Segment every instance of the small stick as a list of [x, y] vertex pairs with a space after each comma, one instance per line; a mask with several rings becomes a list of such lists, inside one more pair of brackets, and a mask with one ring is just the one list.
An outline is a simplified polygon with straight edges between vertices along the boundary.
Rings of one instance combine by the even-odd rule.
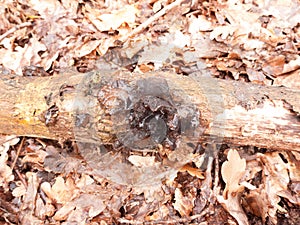
[[9, 35], [15, 32], [15, 31], [28, 26], [30, 26], [33, 24], [30, 22], [25, 22], [20, 24], [19, 24], [13, 27], [0, 36], [0, 41], [1, 41]]
[[27, 190], [28, 185], [22, 174], [20, 173], [18, 169], [15, 169], [15, 171], [19, 178], [22, 183]]
[[130, 220], [122, 218], [118, 219], [119, 222], [122, 223], [137, 224], [135, 225], [141, 224], [145, 225], [156, 224], [170, 224], [183, 223], [194, 220], [200, 218], [204, 217], [205, 215], [209, 213], [209, 208], [208, 208], [204, 210], [199, 214], [193, 215], [189, 217], [185, 218], [181, 218], [169, 220], [162, 221], [164, 220], [152, 221], [148, 221], [144, 222], [135, 220]]
[[177, 0], [172, 3], [168, 5], [159, 11], [153, 16], [151, 17], [147, 20], [134, 29], [127, 35], [124, 36], [120, 38], [120, 41], [124, 43], [126, 41], [131, 37], [134, 36], [139, 33], [146, 28], [152, 23], [159, 18], [165, 14], [170, 10], [177, 6], [178, 6], [185, 0]]
[[215, 143], [212, 144], [212, 145], [214, 157], [215, 159], [215, 167], [214, 182], [213, 191], [215, 199], [219, 195], [220, 191], [219, 183], [220, 181], [219, 173], [220, 169], [219, 162], [219, 153], [218, 151]]
[[20, 153], [22, 148], [23, 147], [25, 138], [23, 137], [19, 146], [17, 150], [17, 152], [14, 160], [12, 164], [11, 169], [13, 170], [15, 166]]

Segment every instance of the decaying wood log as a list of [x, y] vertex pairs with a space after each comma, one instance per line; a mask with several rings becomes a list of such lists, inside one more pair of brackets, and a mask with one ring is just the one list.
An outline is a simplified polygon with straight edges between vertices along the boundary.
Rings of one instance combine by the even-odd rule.
[[[105, 122], [107, 117], [107, 110], [102, 110], [106, 107], [115, 107], [119, 105], [104, 106], [99, 99], [99, 89], [103, 88], [112, 79], [124, 82], [129, 86], [142, 79], [147, 79], [151, 77], [159, 78], [167, 84], [170, 94], [180, 109], [180, 101], [184, 104], [188, 103], [195, 106], [200, 113], [198, 126], [203, 128], [199, 140], [206, 140], [210, 137], [221, 137], [224, 142], [239, 145], [248, 145], [272, 149], [300, 151], [300, 91], [281, 87], [270, 87], [232, 81], [219, 80], [200, 76], [188, 77], [166, 72], [159, 72], [142, 75], [131, 75], [124, 72], [116, 72], [112, 74], [99, 73], [83, 74], [69, 72], [61, 76], [45, 77], [35, 77], [1, 76], [0, 83], [0, 134], [13, 134], [21, 136], [32, 136], [60, 140], [73, 139], [74, 135], [80, 137], [86, 131], [92, 139], [94, 134], [108, 141], [111, 134], [117, 134], [113, 121]], [[120, 84], [116, 83], [110, 86], [109, 92], [117, 91]], [[95, 132], [89, 128], [88, 123], [99, 123]], [[80, 125], [81, 129], [74, 129]], [[165, 131], [165, 127], [160, 128]], [[149, 85], [151, 90], [151, 81]]]

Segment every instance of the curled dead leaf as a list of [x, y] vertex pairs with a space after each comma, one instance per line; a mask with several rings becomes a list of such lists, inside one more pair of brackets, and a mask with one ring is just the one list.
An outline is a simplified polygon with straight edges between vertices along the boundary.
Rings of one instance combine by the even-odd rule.
[[205, 173], [200, 170], [201, 169], [195, 168], [191, 167], [193, 166], [186, 165], [184, 166], [178, 171], [183, 172], [187, 172], [192, 176], [194, 176], [198, 178], [203, 179], [205, 178], [204, 174]]

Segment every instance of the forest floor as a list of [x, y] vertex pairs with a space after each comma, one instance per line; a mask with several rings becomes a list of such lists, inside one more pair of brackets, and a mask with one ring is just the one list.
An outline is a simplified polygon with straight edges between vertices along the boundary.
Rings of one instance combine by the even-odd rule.
[[[65, 72], [70, 70], [82, 73], [105, 70], [123, 70], [129, 72], [146, 73], [152, 71], [172, 71], [181, 76], [189, 76], [194, 74], [268, 86], [284, 86], [294, 90], [300, 89], [300, 0], [209, 0], [205, 1], [183, 0], [105, 0], [62, 0], [37, 1], [33, 0], [2, 0], [0, 6], [0, 76], [10, 74], [21, 76], [63, 76]], [[224, 143], [220, 145], [202, 143], [195, 153], [192, 161], [167, 178], [155, 178], [152, 186], [150, 181], [145, 187], [115, 183], [105, 176], [95, 175], [78, 150], [76, 141], [62, 142], [32, 137], [19, 137], [12, 134], [0, 136], [0, 224], [102, 224], [240, 224], [266, 224], [295, 225], [300, 224], [300, 153], [291, 149], [284, 151], [261, 149], [256, 146], [234, 146]], [[131, 157], [130, 162], [134, 167], [144, 163], [140, 157]], [[213, 151], [213, 157], [206, 152]]]

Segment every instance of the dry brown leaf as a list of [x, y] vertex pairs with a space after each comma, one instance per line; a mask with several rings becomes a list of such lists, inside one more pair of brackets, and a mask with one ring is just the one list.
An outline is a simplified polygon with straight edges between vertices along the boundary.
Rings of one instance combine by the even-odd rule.
[[153, 8], [153, 12], [156, 13], [162, 8], [162, 6], [161, 1], [156, 1], [155, 3], [154, 1]]
[[139, 60], [139, 64], [142, 64], [153, 63], [156, 71], [157, 70], [160, 69], [168, 58], [170, 58], [173, 53], [172, 52], [173, 47], [169, 44], [165, 43], [164, 44], [157, 46], [146, 46], [141, 54], [141, 56]]
[[184, 34], [180, 31], [175, 31], [175, 32], [167, 34], [164, 36], [159, 38], [159, 42], [155, 45], [149, 45], [145, 47], [144, 48], [142, 53], [140, 54], [141, 56], [139, 59], [139, 65], [144, 64], [153, 63], [156, 70], [160, 69], [168, 60], [173, 61], [171, 60], [176, 59], [176, 49], [180, 49], [185, 47], [186, 46], [190, 46], [191, 41], [189, 36]]
[[133, 5], [127, 5], [123, 8], [118, 10], [115, 10], [108, 14], [109, 13], [102, 13], [102, 14], [96, 10], [91, 8], [87, 8], [90, 12], [90, 13], [86, 15], [88, 16], [92, 23], [96, 26], [99, 31], [104, 32], [102, 31], [118, 30], [119, 27], [124, 23], [128, 24], [131, 28], [134, 25], [136, 17], [136, 13], [138, 12], [135, 6]]
[[194, 35], [191, 40], [191, 46], [196, 49], [195, 50], [196, 55], [200, 58], [214, 58], [219, 56], [220, 52], [227, 52], [228, 50], [226, 46], [224, 45], [219, 44], [211, 40], [210, 39], [209, 37], [201, 33], [197, 35]]
[[287, 1], [281, 0], [272, 0], [272, 4], [266, 4], [266, 2], [264, 1], [259, 2], [258, 7], [261, 8], [264, 13], [264, 15], [271, 15], [275, 18], [269, 22], [271, 23], [267, 25], [269, 30], [274, 30], [279, 27], [283, 29], [284, 28], [294, 27], [300, 20], [299, 5], [299, 1], [297, 0], [291, 0]]
[[240, 66], [241, 68], [242, 64], [240, 61], [228, 59], [224, 59], [226, 60], [220, 61], [218, 60], [215, 64], [218, 70], [223, 71], [230, 71], [233, 77], [237, 80], [241, 71]]
[[51, 184], [47, 182], [43, 182], [41, 185], [41, 188], [51, 200], [55, 202], [64, 204], [70, 201], [76, 197], [79, 193], [79, 189], [75, 186], [74, 182], [71, 178], [67, 178], [65, 182], [64, 177], [59, 176], [55, 179], [55, 183], [51, 186]]
[[88, 41], [82, 45], [77, 47], [76, 48], [74, 51], [74, 57], [82, 57], [87, 55], [96, 49], [103, 41], [104, 40], [90, 40]]
[[249, 181], [253, 179], [257, 176], [258, 173], [262, 171], [262, 166], [260, 162], [256, 160], [256, 156], [254, 159], [250, 160], [247, 161], [247, 167], [244, 175], [242, 179], [246, 181]]
[[81, 189], [86, 187], [94, 183], [95, 182], [94, 179], [90, 178], [92, 177], [86, 174], [82, 174], [79, 180], [76, 180], [76, 186]]
[[248, 68], [247, 66], [246, 70], [249, 80], [256, 83], [260, 84], [264, 84], [264, 82], [266, 79], [265, 75], [260, 71], [254, 70], [256, 69]]
[[71, 13], [75, 15], [77, 13], [78, 9], [79, 6], [78, 6], [80, 2], [75, 0], [65, 0], [61, 2], [61, 3], [65, 9], [69, 12], [73, 12]]
[[50, 201], [47, 201], [45, 204], [44, 202], [40, 195], [37, 195], [36, 205], [35, 210], [35, 214], [39, 219], [44, 220], [48, 217], [50, 217], [54, 215], [56, 209], [55, 209], [54, 205], [50, 204]]
[[104, 203], [102, 201], [101, 197], [93, 194], [81, 194], [79, 197], [63, 205], [63, 207], [58, 210], [55, 214], [53, 218], [58, 221], [67, 220], [65, 221], [71, 222], [75, 222], [78, 224], [86, 224], [84, 223], [88, 218], [92, 218], [96, 216], [103, 211], [106, 207]]
[[[0, 49], [0, 56], [2, 61], [1, 64], [6, 68], [16, 72], [17, 74], [21, 75], [22, 73], [22, 66], [24, 66], [24, 64], [22, 61], [23, 56], [26, 50], [26, 49], [17, 46], [15, 50], [16, 51], [13, 51], [9, 49]], [[26, 62], [25, 64], [27, 64]]]
[[43, 166], [43, 164], [44, 160], [47, 155], [47, 153], [43, 150], [36, 150], [36, 152], [26, 154], [22, 159], [22, 163], [32, 163], [40, 165], [38, 166]]
[[61, 12], [62, 12], [63, 8], [61, 6], [60, 2], [56, 1], [46, 0], [41, 4], [41, 2], [37, 0], [30, 0], [26, 3], [30, 6], [35, 10], [39, 12], [40, 15], [44, 18], [50, 17], [48, 16], [52, 14], [57, 14]]
[[283, 160], [278, 152], [271, 152], [273, 153], [257, 154], [257, 156], [261, 161], [263, 165], [263, 180], [265, 191], [268, 197], [264, 202], [268, 207], [268, 214], [271, 221], [276, 224], [277, 222], [277, 210], [283, 213], [287, 213], [285, 209], [279, 205], [280, 200], [280, 196], [285, 197], [286, 194], [281, 195], [288, 190], [288, 185], [290, 181], [287, 165]]
[[194, 205], [195, 196], [188, 192], [188, 195], [186, 196], [183, 195], [182, 191], [178, 188], [176, 188], [175, 191], [175, 201], [173, 204], [174, 208], [179, 212], [181, 216], [190, 216], [188, 215], [192, 212]]
[[244, 187], [245, 186], [240, 185], [240, 179], [244, 176], [246, 167], [246, 160], [240, 158], [239, 153], [235, 150], [230, 149], [227, 156], [228, 160], [223, 163], [221, 169], [221, 174], [223, 179], [226, 184], [225, 189], [222, 196], [217, 196], [218, 201], [222, 204], [227, 211], [237, 220], [239, 225], [248, 225], [249, 223], [247, 217], [242, 208], [240, 202], [240, 194]]
[[67, 220], [68, 217], [71, 213], [76, 207], [74, 204], [69, 204], [67, 203], [65, 204], [57, 211], [56, 212], [54, 216], [53, 215], [53, 219], [55, 219], [57, 221]]
[[101, 56], [105, 54], [109, 48], [115, 45], [115, 39], [113, 38], [109, 38], [107, 39], [103, 39], [102, 38], [101, 43], [96, 49], [96, 50]]
[[38, 194], [39, 180], [36, 173], [31, 172], [27, 172], [26, 175], [27, 181], [28, 183], [25, 195], [24, 195], [22, 204], [20, 208], [21, 214], [20, 216], [21, 220], [21, 224], [29, 224], [30, 220], [33, 224], [40, 224], [41, 221], [34, 215], [34, 211], [36, 203], [37, 196]]
[[22, 182], [18, 181], [16, 183], [15, 181], [16, 187], [12, 192], [12, 195], [15, 197], [20, 197], [26, 194], [26, 188]]
[[243, 176], [245, 172], [246, 166], [246, 160], [240, 158], [239, 153], [235, 150], [230, 149], [227, 156], [228, 160], [222, 164], [221, 171], [222, 177], [224, 181], [226, 184], [225, 189], [223, 193], [224, 198], [227, 199], [228, 195], [234, 195], [238, 192], [242, 191], [244, 187], [240, 185], [240, 180]]
[[262, 186], [257, 189], [250, 192], [245, 198], [245, 204], [246, 204], [245, 208], [253, 214], [257, 216], [262, 218], [263, 223], [265, 223], [266, 218], [268, 215], [268, 210], [269, 206], [267, 203], [268, 195], [265, 191], [265, 190], [261, 188]]
[[[262, 218], [263, 222], [265, 222], [267, 217], [275, 224], [277, 223], [277, 215], [278, 211], [282, 213], [286, 213], [286, 209], [279, 205], [280, 200], [281, 201], [280, 197], [285, 198], [294, 204], [300, 204], [300, 198], [292, 194], [288, 187], [289, 184], [294, 184], [290, 182], [290, 177], [298, 179], [297, 161], [293, 162], [292, 157], [293, 156], [289, 157], [289, 153], [281, 152], [283, 153], [275, 152], [270, 153], [259, 154], [254, 158], [259, 159], [259, 161], [248, 162], [247, 165], [248, 170], [256, 169], [255, 162], [259, 162], [261, 168], [263, 172], [262, 178], [263, 180], [261, 184], [255, 189], [250, 189], [249, 193], [245, 197], [245, 206], [247, 210], [256, 215]], [[249, 178], [256, 179], [253, 175]], [[282, 159], [283, 156], [287, 162]]]
[[282, 72], [283, 74], [291, 72], [296, 70], [300, 68], [300, 57], [299, 55], [295, 55], [295, 59], [289, 61], [288, 63], [284, 64], [284, 67]]
[[300, 69], [297, 70], [289, 74], [279, 76], [275, 78], [273, 85], [278, 86], [282, 86], [280, 85], [294, 89], [300, 89]]
[[220, 36], [222, 40], [224, 40], [228, 37], [232, 35], [233, 35], [234, 32], [237, 28], [235, 26], [231, 25], [226, 25], [228, 26], [219, 26], [214, 28], [213, 30], [210, 34], [210, 39], [213, 40], [215, 39], [218, 40]]
[[199, 177], [197, 178], [203, 179], [205, 178], [204, 173], [205, 172], [203, 172], [199, 169], [198, 168], [194, 168], [191, 166], [189, 166], [188, 164], [184, 166], [178, 171], [183, 172], [187, 172], [192, 176]]
[[241, 200], [239, 192], [238, 194], [234, 195], [234, 196], [232, 195], [228, 196], [228, 199], [224, 199], [224, 197], [220, 195], [218, 196], [217, 197], [218, 202], [230, 213], [230, 215], [234, 217], [237, 221], [239, 225], [249, 225], [248, 219], [241, 205]]
[[6, 137], [1, 137], [2, 140], [0, 140], [0, 187], [3, 187], [5, 191], [8, 191], [8, 187], [9, 183], [10, 182], [14, 180], [14, 176], [12, 172], [12, 170], [7, 164], [8, 157], [8, 153], [7, 153], [10, 147], [10, 146], [14, 145], [18, 143], [20, 139], [13, 136], [4, 136]]
[[155, 156], [141, 156], [135, 155], [131, 155], [128, 157], [128, 161], [132, 163], [134, 165], [138, 167], [144, 167], [151, 166], [155, 166], [156, 162], [155, 161]]
[[195, 16], [191, 16], [189, 19], [189, 26], [188, 30], [192, 35], [196, 35], [200, 32], [198, 31], [211, 31], [213, 29], [212, 22], [207, 20], [205, 16], [201, 15], [196, 18]]
[[147, 220], [153, 221], [158, 220], [162, 220], [170, 214], [170, 211], [168, 207], [164, 205], [163, 205], [158, 209], [160, 210], [158, 210], [151, 215], [147, 216], [146, 219]]
[[294, 152], [287, 152], [286, 158], [288, 159], [288, 164], [287, 164], [289, 172], [289, 176], [292, 182], [300, 182], [300, 160], [296, 158], [296, 153]]
[[55, 147], [51, 146], [47, 146], [46, 149], [47, 156], [44, 159], [44, 167], [49, 171], [56, 173], [65, 173], [67, 174], [73, 171], [82, 171], [83, 167], [81, 160], [71, 155], [69, 155], [65, 152], [60, 153]]
[[275, 77], [280, 74], [282, 74], [285, 62], [285, 56], [283, 55], [277, 55], [279, 56], [272, 57], [265, 62], [262, 67], [263, 71], [272, 76], [276, 76]]

